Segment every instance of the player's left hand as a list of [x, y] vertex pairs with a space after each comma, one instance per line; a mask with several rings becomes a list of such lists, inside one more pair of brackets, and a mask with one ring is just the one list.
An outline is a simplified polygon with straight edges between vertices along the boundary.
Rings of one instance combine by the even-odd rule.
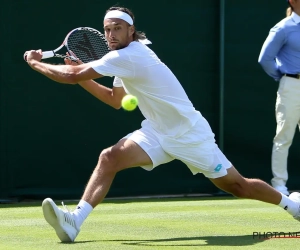
[[67, 52], [66, 55], [69, 56], [73, 56], [71, 57], [78, 59], [75, 61], [70, 60], [72, 59], [65, 58], [64, 61], [66, 65], [79, 65], [84, 63], [71, 51], [69, 52], [71, 53]]
[[41, 61], [42, 57], [42, 50], [40, 49], [38, 50], [33, 50], [27, 51], [24, 53], [24, 57], [25, 61], [29, 62], [30, 61], [32, 60]]

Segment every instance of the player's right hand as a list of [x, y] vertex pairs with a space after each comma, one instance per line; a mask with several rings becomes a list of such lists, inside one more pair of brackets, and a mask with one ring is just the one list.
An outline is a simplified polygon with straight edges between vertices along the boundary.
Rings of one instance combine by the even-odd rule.
[[38, 49], [40, 50], [34, 50], [26, 51], [23, 56], [23, 57], [26, 62], [29, 62], [31, 60], [41, 61], [42, 57], [42, 50]]

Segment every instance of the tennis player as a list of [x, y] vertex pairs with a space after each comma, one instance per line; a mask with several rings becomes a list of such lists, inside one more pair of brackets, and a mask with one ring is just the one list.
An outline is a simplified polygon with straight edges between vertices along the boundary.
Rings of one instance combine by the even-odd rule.
[[[117, 173], [122, 170], [140, 166], [147, 170], [151, 170], [160, 165], [177, 159], [185, 163], [193, 174], [202, 173], [208, 178], [219, 188], [237, 197], [258, 200], [280, 206], [296, 219], [300, 221], [300, 200], [295, 193], [288, 197], [282, 194], [266, 183], [258, 179], [247, 179], [242, 176], [220, 150], [215, 141], [214, 134], [205, 118], [193, 106], [182, 86], [172, 72], [145, 43], [149, 43], [144, 33], [135, 30], [134, 17], [131, 11], [126, 8], [118, 7], [113, 7], [107, 10], [104, 19], [104, 31], [111, 51], [101, 59], [85, 64], [73, 65], [70, 61], [66, 60], [67, 65], [52, 65], [40, 62], [42, 57], [41, 50], [26, 51], [28, 65], [34, 70], [59, 83], [75, 84], [77, 83], [101, 101], [118, 110], [121, 106], [121, 100], [128, 93], [136, 96], [139, 101], [139, 107], [146, 120], [141, 123], [141, 128], [127, 135], [111, 147], [104, 149], [99, 156], [99, 160], [92, 174], [77, 208], [72, 212], [60, 208], [49, 198], [44, 200], [42, 206], [45, 219], [55, 230], [57, 235], [62, 242], [73, 242], [78, 234], [81, 226], [91, 212], [105, 197]], [[114, 77], [112, 90], [92, 80], [106, 76]]]

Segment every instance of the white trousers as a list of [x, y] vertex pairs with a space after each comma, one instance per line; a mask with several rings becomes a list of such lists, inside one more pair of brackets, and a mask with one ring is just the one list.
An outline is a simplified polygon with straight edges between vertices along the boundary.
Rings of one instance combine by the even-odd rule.
[[283, 76], [280, 81], [279, 86], [277, 93], [277, 97], [275, 110], [276, 120], [277, 123], [276, 134], [273, 141], [272, 158], [272, 168], [273, 178], [271, 182], [274, 187], [279, 186], [285, 186], [288, 179], [288, 175], [287, 162], [289, 149], [292, 143], [295, 131], [298, 124], [300, 130], [300, 79]]

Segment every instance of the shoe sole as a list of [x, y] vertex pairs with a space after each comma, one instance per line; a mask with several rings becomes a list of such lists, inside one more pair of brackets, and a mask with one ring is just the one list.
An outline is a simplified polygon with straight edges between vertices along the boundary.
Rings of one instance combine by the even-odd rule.
[[62, 242], [73, 242], [68, 235], [64, 230], [60, 224], [59, 224], [57, 215], [56, 214], [55, 209], [54, 207], [56, 206], [54, 202], [50, 199], [48, 198], [44, 200], [42, 204], [43, 214], [45, 219], [55, 230], [58, 237], [61, 241]]

